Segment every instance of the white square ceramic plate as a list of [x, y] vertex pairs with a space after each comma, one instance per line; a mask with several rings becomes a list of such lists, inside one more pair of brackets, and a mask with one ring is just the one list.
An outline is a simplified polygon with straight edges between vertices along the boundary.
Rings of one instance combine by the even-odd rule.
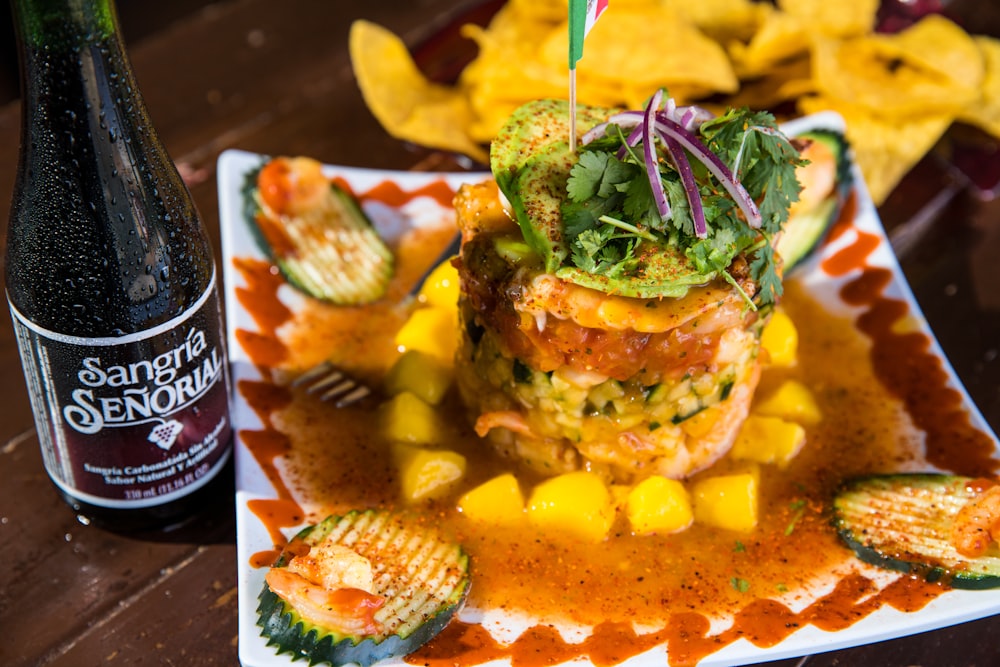
[[[915, 613], [902, 613], [886, 606], [846, 629], [828, 633], [810, 625], [799, 630], [772, 648], [759, 648], [741, 639], [706, 657], [701, 665], [737, 665], [797, 656], [885, 640], [1000, 613], [1000, 591], [951, 591], [935, 599]], [[256, 498], [276, 498], [276, 492], [238, 434], [236, 439], [239, 591], [239, 655], [245, 667], [291, 666], [291, 658], [278, 655], [261, 637], [256, 622], [257, 599], [263, 583], [263, 571], [250, 566], [253, 555], [273, 548], [273, 541], [259, 519], [247, 509], [247, 502]], [[259, 379], [258, 371], [234, 334], [239, 329], [253, 331], [257, 327], [238, 299], [235, 291], [243, 285], [243, 278], [234, 267], [234, 258], [265, 258], [253, 239], [244, 216], [243, 186], [246, 174], [261, 164], [263, 156], [230, 150], [219, 159], [218, 173], [230, 355], [235, 381]], [[997, 441], [945, 361], [903, 277], [861, 178], [857, 176], [857, 211], [853, 226], [855, 232], [877, 236], [878, 242], [866, 259], [867, 266], [888, 269], [893, 278], [882, 294], [908, 304], [911, 324], [929, 337], [933, 353], [940, 356], [953, 387], [962, 394], [971, 424]], [[441, 179], [455, 187], [462, 182], [482, 180], [483, 175], [378, 171], [330, 166], [327, 173], [343, 178], [358, 192], [387, 181], [397, 184], [403, 191], [412, 191]], [[852, 241], [850, 232], [822, 249], [819, 256], [806, 267], [801, 278], [812, 296], [833, 312], [851, 314], [853, 309], [840, 299], [839, 290], [849, 277], [827, 275], [820, 267], [821, 260]], [[398, 212], [416, 225], [453, 224], [452, 212], [426, 199]], [[234, 421], [237, 432], [260, 428], [259, 419], [237, 392], [234, 401]], [[785, 128], [791, 135], [816, 127], [841, 127], [837, 116], [821, 114], [794, 122]], [[629, 659], [628, 665], [656, 667], [663, 665], [663, 647]], [[468, 610], [463, 618], [479, 618], [480, 610]], [[293, 309], [296, 299], [288, 300]]]

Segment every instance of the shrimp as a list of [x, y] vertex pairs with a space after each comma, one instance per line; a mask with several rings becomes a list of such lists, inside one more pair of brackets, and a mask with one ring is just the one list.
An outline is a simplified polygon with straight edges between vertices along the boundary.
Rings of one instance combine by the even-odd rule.
[[347, 547], [329, 541], [325, 541], [311, 547], [308, 553], [294, 557], [288, 565], [288, 570], [304, 577], [328, 589], [349, 588], [357, 588], [370, 593], [374, 591], [374, 578], [372, 565], [368, 559]]
[[475, 423], [475, 431], [481, 437], [485, 437], [488, 432], [495, 428], [503, 428], [515, 433], [517, 433], [527, 436], [533, 435], [532, 431], [525, 418], [520, 412], [509, 410], [504, 411], [497, 411], [482, 413], [477, 419]]
[[992, 544], [1000, 540], [1000, 485], [992, 486], [971, 499], [957, 512], [951, 532], [951, 543], [961, 555], [971, 558], [976, 558], [984, 555]]
[[258, 177], [258, 189], [263, 204], [277, 216], [295, 216], [318, 207], [328, 195], [331, 181], [323, 174], [321, 164], [312, 158], [302, 157], [279, 157], [268, 162], [262, 169]]
[[272, 591], [293, 607], [303, 618], [312, 623], [335, 631], [353, 635], [375, 635], [383, 628], [373, 614], [385, 604], [386, 598], [373, 592], [373, 575], [370, 561], [347, 547], [331, 543], [321, 543], [312, 547], [307, 554], [294, 556], [287, 567], [271, 568], [264, 577]]
[[728, 285], [713, 285], [693, 287], [684, 299], [645, 299], [612, 295], [564, 281], [550, 274], [521, 275], [520, 298], [514, 305], [518, 311], [530, 314], [541, 324], [547, 315], [570, 320], [584, 327], [621, 330], [630, 329], [644, 333], [655, 333], [669, 330], [710, 314], [723, 316], [716, 322], [713, 318], [714, 329], [738, 326], [741, 320], [743, 302], [737, 291]]
[[802, 188], [799, 194], [799, 199], [790, 206], [789, 215], [794, 216], [797, 212], [810, 210], [821, 202], [835, 189], [837, 182], [837, 159], [832, 150], [828, 145], [820, 141], [811, 141], [801, 150], [801, 157], [809, 161], [806, 165], [799, 167], [796, 171], [796, 176]]
[[459, 189], [454, 200], [458, 223], [463, 235], [463, 244], [483, 233], [497, 233], [504, 234], [518, 232], [518, 227], [506, 209], [495, 181], [490, 180], [479, 184], [465, 184]]

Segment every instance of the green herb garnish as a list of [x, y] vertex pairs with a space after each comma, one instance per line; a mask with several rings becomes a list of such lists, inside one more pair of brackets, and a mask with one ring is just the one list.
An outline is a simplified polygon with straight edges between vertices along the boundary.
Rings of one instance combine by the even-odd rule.
[[[668, 207], [659, 206], [647, 172], [651, 164], [633, 144], [637, 131], [628, 136], [619, 125], [605, 129], [604, 136], [581, 147], [579, 159], [571, 169], [561, 210], [572, 263], [579, 269], [616, 280], [641, 272], [650, 253], [669, 246], [682, 252], [700, 275], [720, 276], [735, 284], [726, 271], [736, 256], [744, 252], [749, 260], [750, 276], [759, 286], [759, 304], [772, 303], [782, 292], [772, 241], [788, 217], [789, 204], [797, 200], [800, 187], [794, 172], [800, 161], [794, 148], [778, 130], [770, 113], [736, 109], [700, 125], [695, 138], [725, 166], [732, 178], [727, 188], [716, 164], [709, 165], [701, 152], [683, 149], [679, 160], [676, 145], [672, 154], [658, 142], [655, 163]], [[728, 191], [740, 185], [758, 207], [759, 215], [748, 221], [746, 207]], [[687, 164], [693, 177], [686, 185], [677, 165]], [[701, 219], [692, 216], [692, 197], [698, 197]], [[625, 123], [631, 117], [620, 113], [617, 121]]]

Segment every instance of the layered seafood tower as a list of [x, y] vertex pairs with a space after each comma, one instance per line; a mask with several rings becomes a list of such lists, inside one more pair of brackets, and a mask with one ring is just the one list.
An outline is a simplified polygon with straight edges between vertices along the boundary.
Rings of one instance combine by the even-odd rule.
[[717, 118], [698, 108], [678, 108], [657, 94], [643, 111], [578, 108], [576, 124], [583, 132], [575, 150], [570, 149], [568, 105], [555, 101], [536, 101], [516, 111], [490, 150], [495, 181], [462, 188], [455, 201], [463, 242], [459, 260], [463, 340], [457, 361], [457, 384], [478, 433], [504, 454], [546, 475], [586, 468], [622, 482], [653, 474], [682, 478], [707, 467], [728, 451], [747, 413], [761, 371], [760, 331], [781, 293], [781, 261], [773, 249], [800, 190], [795, 171], [802, 162], [796, 147], [778, 131], [770, 114], [731, 111]]

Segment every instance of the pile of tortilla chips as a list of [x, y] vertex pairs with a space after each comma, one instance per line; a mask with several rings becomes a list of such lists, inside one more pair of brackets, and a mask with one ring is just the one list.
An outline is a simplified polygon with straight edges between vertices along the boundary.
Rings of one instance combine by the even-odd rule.
[[[578, 101], [583, 104], [640, 108], [656, 88], [665, 88], [681, 103], [700, 103], [715, 107], [742, 105], [772, 110], [782, 104], [802, 115], [828, 109], [841, 113], [847, 124], [847, 134], [875, 202], [881, 203], [905, 174], [957, 119], [1000, 138], [1000, 40], [972, 36], [941, 15], [930, 15], [897, 34], [874, 33], [878, 0], [777, 0], [776, 5], [743, 0], [614, 0], [587, 37], [583, 58], [577, 65]], [[464, 26], [463, 34], [477, 43], [478, 54], [452, 86], [429, 82], [414, 63], [402, 41], [376, 24], [360, 21], [352, 27], [350, 47], [355, 73], [369, 108], [391, 135], [424, 145], [459, 152], [486, 163], [486, 146], [514, 109], [531, 99], [568, 97], [567, 0], [509, 0], [486, 27]]]

